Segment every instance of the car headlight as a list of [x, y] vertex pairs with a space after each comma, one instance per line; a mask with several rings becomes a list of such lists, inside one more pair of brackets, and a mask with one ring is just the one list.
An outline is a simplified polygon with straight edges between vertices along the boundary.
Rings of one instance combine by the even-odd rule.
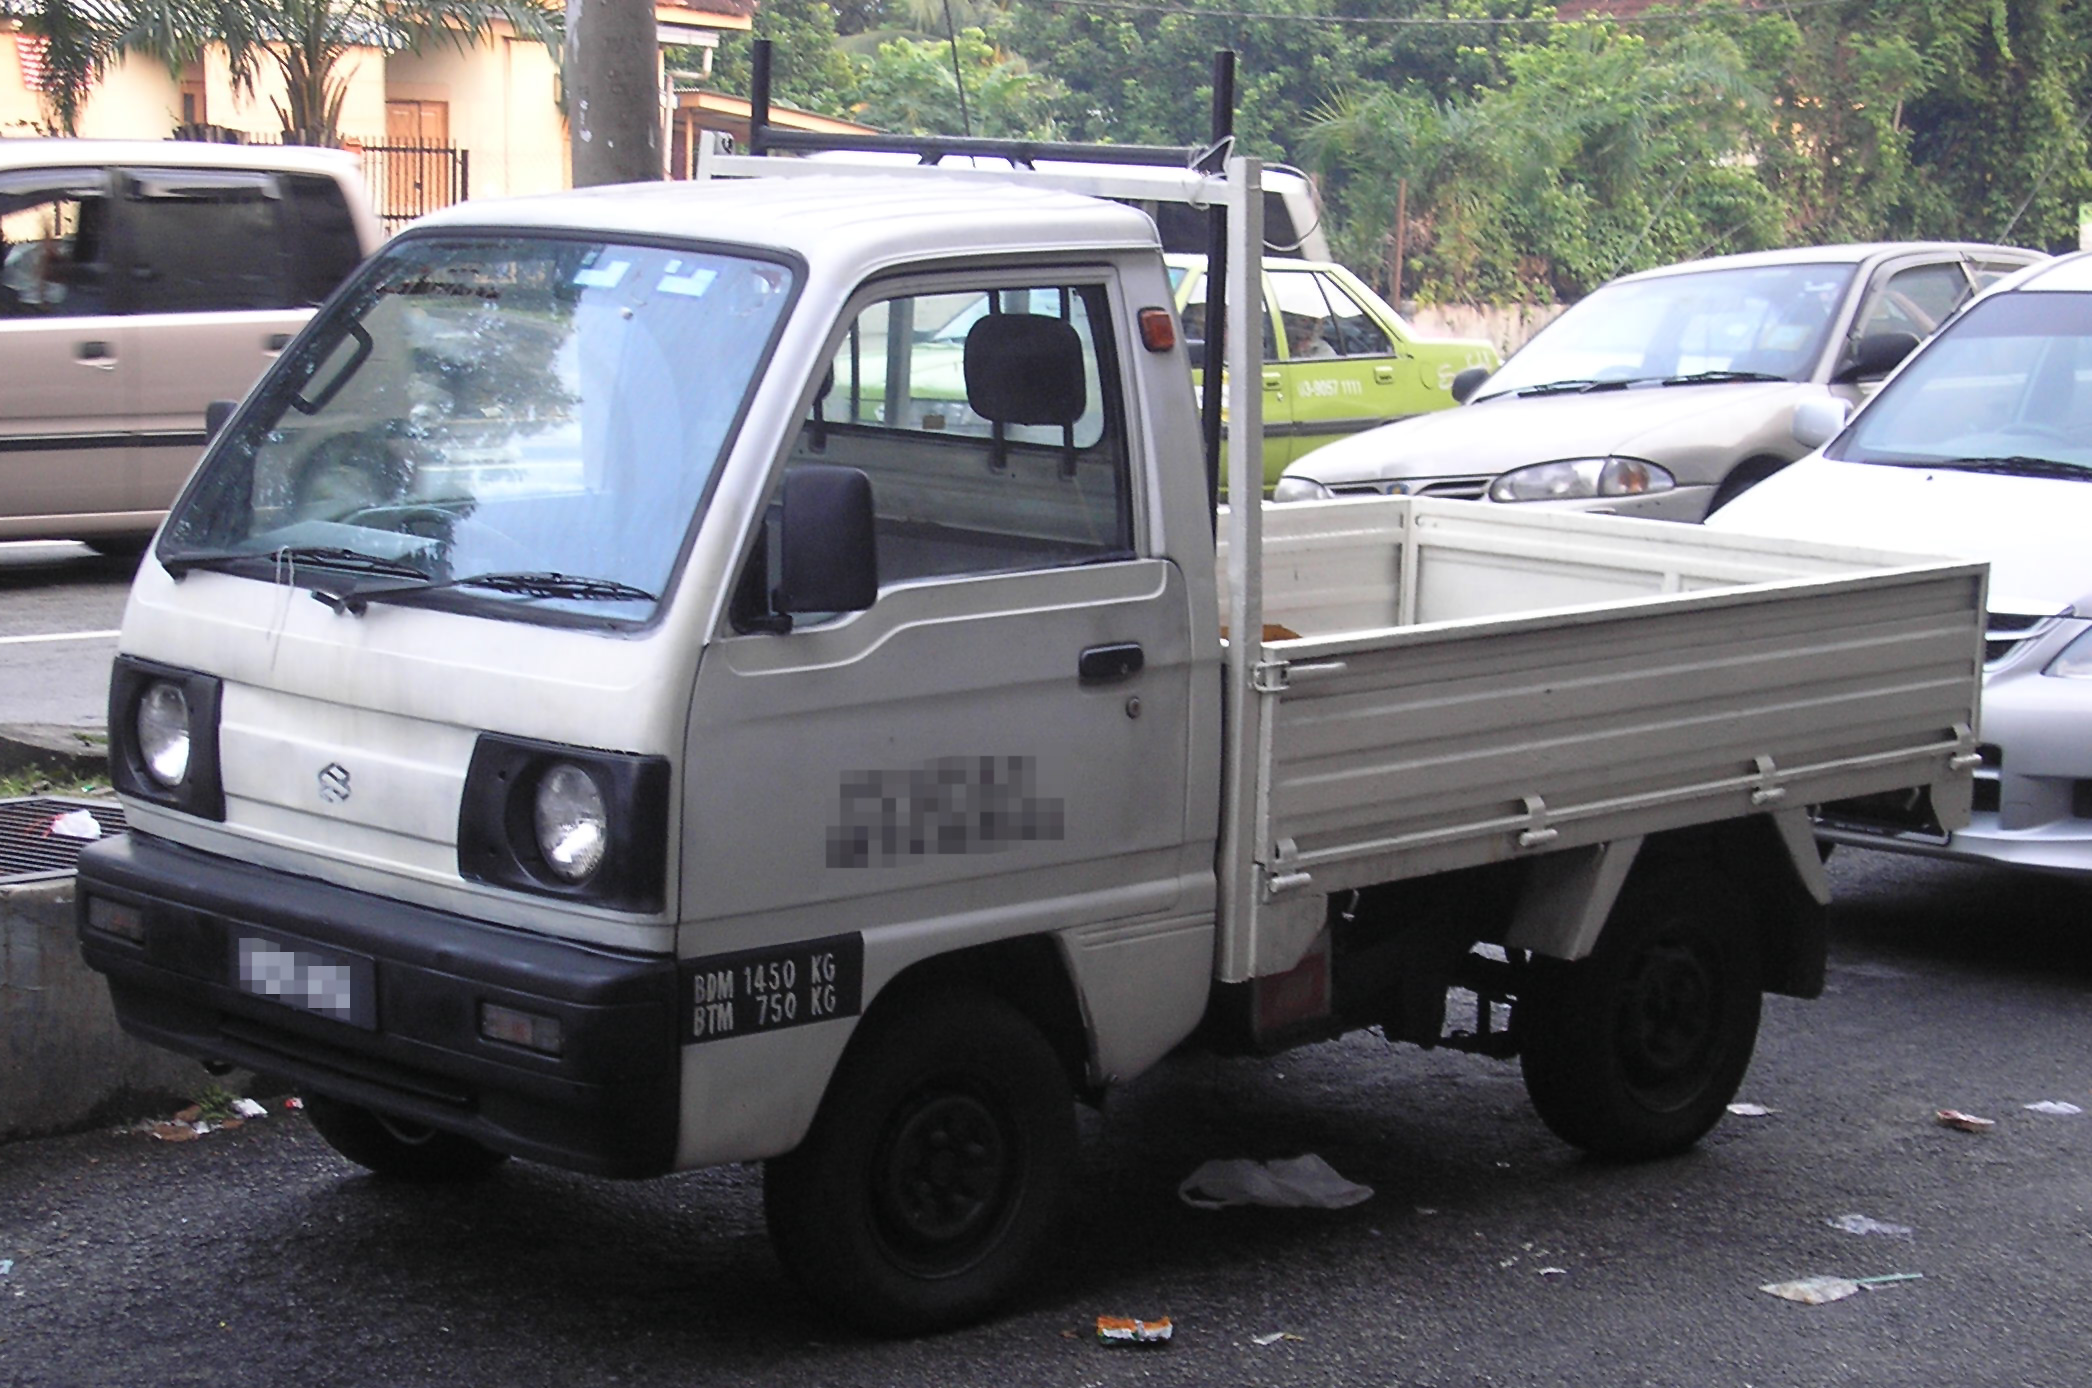
[[467, 772], [460, 802], [457, 847], [459, 873], [465, 880], [622, 911], [654, 913], [665, 907], [671, 768], [664, 757], [596, 750], [488, 732], [479, 735]]
[[1323, 484], [1306, 477], [1282, 476], [1274, 486], [1272, 496], [1273, 502], [1293, 502], [1311, 500], [1329, 499], [1335, 494]]
[[137, 702], [135, 735], [143, 767], [152, 780], [171, 790], [180, 786], [188, 774], [190, 747], [189, 709], [185, 694], [178, 684], [165, 680], [156, 680], [147, 686]]
[[2048, 676], [2071, 679], [2092, 679], [2092, 626], [2077, 637], [2044, 668], [2043, 673]]
[[1666, 469], [1645, 460], [1625, 457], [1597, 457], [1559, 460], [1520, 468], [1497, 477], [1488, 490], [1489, 499], [1500, 502], [1531, 502], [1642, 495], [1667, 491], [1676, 487], [1675, 478]]
[[582, 883], [596, 871], [603, 859], [608, 839], [609, 825], [602, 792], [588, 772], [575, 764], [561, 762], [545, 771], [538, 782], [534, 807], [534, 822], [538, 849], [548, 868], [561, 880], [571, 883]]
[[110, 767], [112, 784], [119, 793], [207, 819], [222, 820], [225, 813], [218, 744], [222, 684], [217, 677], [120, 654], [112, 665], [107, 723], [110, 734]]

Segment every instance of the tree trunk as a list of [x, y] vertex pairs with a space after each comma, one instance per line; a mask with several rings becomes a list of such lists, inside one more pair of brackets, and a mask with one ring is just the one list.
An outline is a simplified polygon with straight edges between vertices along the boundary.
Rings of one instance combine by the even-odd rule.
[[567, 58], [565, 75], [574, 185], [578, 187], [660, 179], [664, 174], [658, 77], [659, 60], [652, 0], [565, 0]]

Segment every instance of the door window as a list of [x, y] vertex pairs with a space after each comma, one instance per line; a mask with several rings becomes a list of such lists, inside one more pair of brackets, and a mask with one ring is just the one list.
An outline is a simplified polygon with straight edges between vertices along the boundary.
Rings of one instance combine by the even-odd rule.
[[872, 481], [881, 586], [902, 582], [1090, 563], [1133, 554], [1133, 512], [1123, 403], [1107, 293], [1103, 284], [1058, 282], [971, 286], [877, 300], [855, 314], [832, 361], [832, 374], [793, 449], [792, 461], [836, 464], [861, 469]]
[[1876, 332], [1905, 331], [1923, 340], [1971, 293], [1971, 281], [1959, 262], [1926, 264], [1901, 270], [1889, 277], [1863, 317], [1856, 336], [1861, 338]]
[[181, 170], [132, 170], [123, 204], [129, 312], [152, 313], [278, 309], [299, 301], [290, 286], [278, 217], [281, 198], [273, 174], [255, 171]]
[[1286, 355], [1288, 359], [1326, 358], [1338, 355], [1338, 333], [1335, 319], [1317, 276], [1309, 272], [1273, 271], [1269, 276], [1275, 302], [1286, 339]]
[[102, 177], [97, 171], [38, 171], [0, 175], [0, 318], [47, 318], [88, 316], [106, 312], [108, 287], [107, 206]]

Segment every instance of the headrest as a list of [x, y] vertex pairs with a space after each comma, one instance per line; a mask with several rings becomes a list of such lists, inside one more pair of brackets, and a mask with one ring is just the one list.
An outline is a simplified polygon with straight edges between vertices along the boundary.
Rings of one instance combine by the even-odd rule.
[[1080, 418], [1086, 406], [1082, 343], [1076, 330], [1062, 319], [1030, 314], [991, 314], [976, 321], [967, 333], [964, 351], [964, 375], [969, 407], [982, 417], [1002, 424], [1067, 426]]

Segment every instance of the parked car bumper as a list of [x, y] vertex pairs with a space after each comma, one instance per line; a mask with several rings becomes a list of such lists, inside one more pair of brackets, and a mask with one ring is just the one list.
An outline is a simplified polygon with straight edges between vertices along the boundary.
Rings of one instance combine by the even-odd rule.
[[[670, 1170], [675, 1146], [679, 1067], [675, 961], [559, 941], [266, 869], [135, 833], [91, 846], [81, 857], [75, 911], [85, 961], [108, 976], [116, 1013], [127, 1031], [169, 1049], [290, 1079], [304, 1088], [551, 1164], [605, 1175], [646, 1176]], [[316, 1005], [304, 982], [261, 981], [249, 961], [258, 949], [270, 968], [334, 971], [354, 1001]], [[557, 1050], [537, 1049], [488, 1036], [488, 1005], [558, 1028]]]

